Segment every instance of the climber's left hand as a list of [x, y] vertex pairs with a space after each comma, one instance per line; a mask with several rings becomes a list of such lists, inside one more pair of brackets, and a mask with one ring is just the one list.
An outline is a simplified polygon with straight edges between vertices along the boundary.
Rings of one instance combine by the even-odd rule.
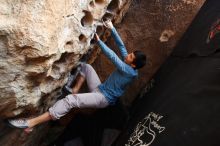
[[100, 40], [100, 39], [97, 33], [95, 33], [94, 36], [94, 38], [96, 42]]

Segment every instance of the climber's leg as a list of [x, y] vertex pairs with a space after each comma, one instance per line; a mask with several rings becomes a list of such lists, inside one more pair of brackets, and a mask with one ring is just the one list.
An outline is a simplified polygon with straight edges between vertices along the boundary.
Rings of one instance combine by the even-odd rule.
[[72, 91], [73, 94], [77, 94], [85, 80], [85, 77], [81, 75], [79, 75], [76, 80], [76, 84], [73, 86]]
[[93, 90], [95, 91], [91, 93], [75, 94], [72, 94], [67, 96], [63, 99], [56, 102], [49, 110], [50, 115], [51, 115], [54, 120], [59, 119], [63, 116], [67, 114], [72, 108], [103, 108], [107, 106], [108, 105], [108, 101], [107, 100], [102, 93], [100, 93], [98, 89], [97, 90]]
[[76, 84], [73, 86], [72, 91], [73, 94], [79, 93], [78, 92], [85, 80], [86, 79], [88, 87], [89, 87], [90, 92], [91, 92], [98, 87], [101, 83], [99, 78], [96, 72], [91, 65], [83, 63], [81, 64], [80, 75], [79, 74], [76, 80]]
[[45, 112], [45, 113], [37, 117], [27, 120], [28, 124], [28, 127], [31, 128], [35, 126], [36, 125], [46, 122], [50, 120], [52, 120], [52, 118], [49, 112]]
[[82, 68], [81, 69], [80, 74], [86, 79], [88, 87], [90, 92], [93, 92], [101, 83], [101, 82], [96, 72], [93, 67], [89, 64], [82, 64]]
[[31, 128], [35, 126], [44, 122], [46, 122], [52, 119], [55, 120], [59, 119], [66, 114], [73, 108], [103, 108], [109, 105], [107, 100], [101, 92], [97, 89], [91, 93], [77, 94], [73, 94], [69, 95], [62, 99], [58, 101], [50, 108], [49, 107], [49, 112], [47, 112], [39, 116], [28, 120], [22, 119], [9, 120], [9, 123], [13, 126], [19, 128]]

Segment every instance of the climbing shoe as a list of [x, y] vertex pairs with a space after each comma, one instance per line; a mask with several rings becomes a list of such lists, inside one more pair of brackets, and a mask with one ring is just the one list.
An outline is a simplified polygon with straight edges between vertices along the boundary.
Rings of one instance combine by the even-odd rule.
[[8, 121], [9, 125], [15, 128], [19, 128], [24, 129], [29, 128], [28, 124], [27, 119], [9, 119]]

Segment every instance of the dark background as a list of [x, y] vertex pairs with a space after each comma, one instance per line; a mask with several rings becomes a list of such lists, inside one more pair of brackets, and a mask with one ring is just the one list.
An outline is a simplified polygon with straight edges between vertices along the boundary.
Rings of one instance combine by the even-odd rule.
[[[157, 113], [163, 116], [163, 117], [158, 123], [166, 128], [163, 132], [159, 133], [155, 130], [157, 135], [151, 146], [220, 146], [220, 73], [220, 33], [217, 33], [214, 38], [207, 43], [207, 38], [213, 24], [220, 19], [220, 0], [207, 0], [205, 3], [169, 58], [162, 66], [154, 77], [154, 87], [147, 93], [143, 97], [138, 99], [135, 104], [132, 111], [132, 117], [127, 127], [119, 138], [115, 145], [122, 145], [127, 144], [130, 137], [139, 122], [151, 112]], [[141, 140], [147, 142], [149, 139], [143, 136]]]

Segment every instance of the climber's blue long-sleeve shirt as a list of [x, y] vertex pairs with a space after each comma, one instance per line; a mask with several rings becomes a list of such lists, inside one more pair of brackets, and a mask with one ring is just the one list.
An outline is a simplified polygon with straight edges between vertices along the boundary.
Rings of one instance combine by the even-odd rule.
[[125, 57], [128, 55], [128, 54], [123, 42], [122, 41], [115, 28], [112, 28], [111, 32], [114, 39], [118, 47], [119, 47], [122, 58], [122, 60], [108, 47], [100, 40], [98, 41], [98, 45], [99, 45], [102, 51], [112, 63], [116, 66], [116, 70], [109, 76], [107, 80], [98, 87], [99, 89], [104, 95], [107, 99], [110, 105], [111, 104], [115, 104], [115, 103], [120, 95], [121, 96], [124, 92], [126, 88], [126, 86], [132, 82], [137, 76], [138, 74], [137, 70], [135, 70], [129, 65], [124, 62]]

